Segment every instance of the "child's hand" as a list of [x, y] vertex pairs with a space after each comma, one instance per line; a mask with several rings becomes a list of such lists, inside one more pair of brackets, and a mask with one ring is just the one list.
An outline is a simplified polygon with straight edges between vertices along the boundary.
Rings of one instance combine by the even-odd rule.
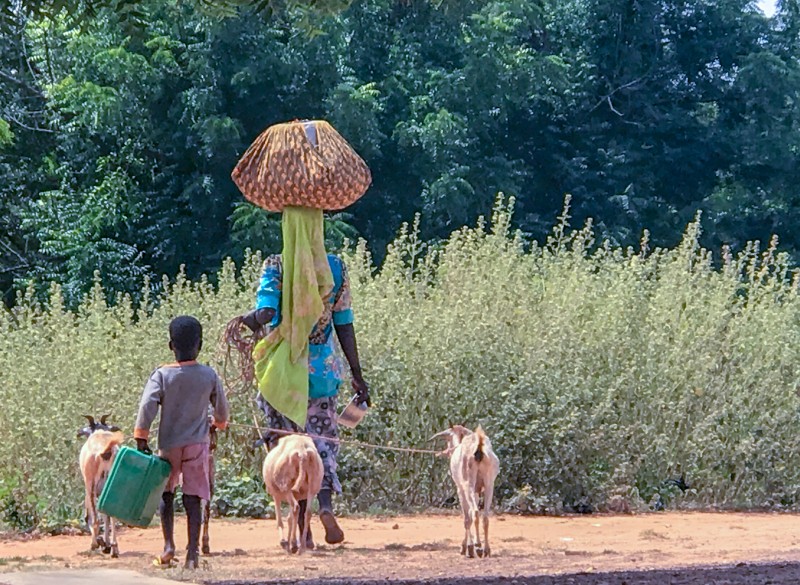
[[145, 439], [137, 438], [136, 440], [137, 446], [137, 450], [148, 455], [152, 454], [152, 450], [149, 448], [148, 441]]

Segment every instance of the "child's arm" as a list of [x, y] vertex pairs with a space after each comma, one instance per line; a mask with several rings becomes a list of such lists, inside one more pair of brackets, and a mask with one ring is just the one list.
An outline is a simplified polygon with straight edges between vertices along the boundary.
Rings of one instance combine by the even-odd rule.
[[148, 441], [151, 425], [157, 414], [163, 397], [163, 389], [161, 383], [161, 374], [157, 369], [150, 377], [144, 388], [134, 431], [134, 437], [137, 443], [137, 447], [140, 451], [149, 452]]
[[211, 395], [210, 400], [213, 410], [214, 426], [222, 430], [226, 429], [229, 419], [229, 406], [222, 382], [218, 374], [215, 383], [215, 387]]

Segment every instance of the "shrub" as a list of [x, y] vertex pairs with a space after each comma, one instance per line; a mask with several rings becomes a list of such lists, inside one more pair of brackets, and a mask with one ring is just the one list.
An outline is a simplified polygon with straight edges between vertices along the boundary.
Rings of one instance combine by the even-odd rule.
[[[764, 252], [754, 242], [735, 257], [727, 249], [716, 259], [698, 244], [700, 221], [692, 222], [676, 249], [650, 249], [646, 233], [639, 251], [594, 243], [591, 224], [571, 231], [566, 210], [544, 245], [528, 241], [510, 229], [512, 203], [500, 201], [490, 223], [458, 231], [435, 247], [420, 241], [418, 225], [406, 226], [390, 246], [383, 267], [376, 271], [364, 241], [347, 253], [363, 364], [374, 393], [374, 409], [356, 430], [342, 435], [380, 444], [425, 446], [427, 438], [451, 421], [486, 428], [503, 465], [496, 497], [509, 509], [524, 512], [586, 511], [648, 506], [797, 509], [800, 490], [798, 429], [798, 279], [774, 239]], [[206, 345], [201, 357], [220, 369], [222, 364], [212, 348], [228, 319], [250, 308], [261, 259], [250, 253], [241, 269], [226, 261], [212, 286], [207, 280], [165, 279], [158, 295], [147, 282], [139, 304], [122, 295], [109, 305], [99, 282], [74, 312], [66, 309], [57, 284], [44, 305], [28, 290], [0, 320], [0, 395], [5, 411], [0, 423], [0, 504], [7, 524], [65, 523], [82, 515], [75, 432], [83, 414], [109, 413], [130, 435], [142, 386], [155, 365], [171, 360], [165, 331], [171, 316], [194, 313], [205, 325]], [[444, 460], [428, 456], [342, 447], [340, 469], [348, 510], [405, 509], [455, 505]], [[251, 451], [252, 432], [235, 426], [220, 438], [221, 488], [244, 513], [266, 513], [252, 487], [260, 484], [260, 454]], [[229, 389], [236, 421], [252, 422], [254, 389], [238, 385]], [[676, 489], [674, 480], [682, 475], [689, 489]]]

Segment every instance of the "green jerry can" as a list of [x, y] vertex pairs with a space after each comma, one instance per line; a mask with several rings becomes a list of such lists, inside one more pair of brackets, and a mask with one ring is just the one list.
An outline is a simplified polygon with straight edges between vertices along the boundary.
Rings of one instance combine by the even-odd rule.
[[109, 475], [98, 501], [97, 508], [99, 512], [107, 514], [127, 524], [146, 528], [150, 524], [159, 504], [170, 473], [171, 467], [169, 463], [155, 455], [149, 455], [123, 445], [118, 452]]

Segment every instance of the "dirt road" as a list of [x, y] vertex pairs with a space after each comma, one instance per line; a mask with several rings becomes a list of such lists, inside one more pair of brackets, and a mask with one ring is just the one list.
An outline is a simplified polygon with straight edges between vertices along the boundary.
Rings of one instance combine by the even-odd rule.
[[[342, 521], [348, 540], [341, 546], [324, 546], [301, 557], [287, 555], [278, 546], [274, 520], [213, 521], [211, 538], [213, 554], [204, 559], [202, 570], [191, 574], [179, 568], [158, 569], [150, 563], [162, 544], [159, 528], [119, 530], [121, 558], [115, 560], [88, 552], [88, 536], [59, 536], [28, 540], [9, 538], [0, 540], [0, 571], [106, 568], [132, 569], [148, 575], [196, 582], [232, 584], [306, 580], [310, 583], [372, 583], [429, 581], [440, 585], [512, 583], [543, 585], [569, 584], [582, 585], [653, 583], [688, 584], [800, 583], [800, 517], [792, 515], [718, 513], [664, 513], [636, 516], [588, 516], [555, 518], [503, 516], [493, 518], [490, 534], [494, 556], [488, 559], [465, 559], [457, 553], [464, 530], [459, 517], [442, 515], [368, 519], [349, 518]], [[178, 518], [178, 548], [185, 546], [185, 518]], [[312, 527], [321, 536], [321, 526], [315, 521]]]

